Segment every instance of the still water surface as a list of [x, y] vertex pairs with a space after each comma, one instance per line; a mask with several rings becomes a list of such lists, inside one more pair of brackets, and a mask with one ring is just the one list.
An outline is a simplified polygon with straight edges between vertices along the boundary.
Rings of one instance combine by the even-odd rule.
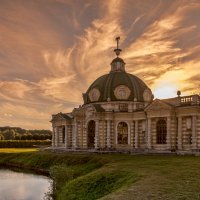
[[51, 179], [45, 176], [26, 173], [21, 172], [17, 172], [6, 169], [0, 169], [0, 200], [36, 200], [49, 199], [46, 194], [50, 191], [51, 185]]

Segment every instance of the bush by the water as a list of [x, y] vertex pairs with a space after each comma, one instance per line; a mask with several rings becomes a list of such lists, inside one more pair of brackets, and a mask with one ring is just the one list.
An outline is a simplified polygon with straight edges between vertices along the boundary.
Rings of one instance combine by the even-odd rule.
[[27, 148], [41, 146], [46, 146], [51, 145], [51, 141], [47, 140], [49, 141], [39, 140], [35, 141], [35, 140], [24, 141], [20, 140], [0, 140], [0, 148]]

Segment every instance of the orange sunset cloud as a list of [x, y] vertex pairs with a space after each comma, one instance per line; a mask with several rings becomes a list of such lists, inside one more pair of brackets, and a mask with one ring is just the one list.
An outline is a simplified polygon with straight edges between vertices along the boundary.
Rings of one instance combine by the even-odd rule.
[[52, 114], [62, 111], [68, 112], [82, 103], [82, 95], [96, 78], [110, 71], [110, 63], [115, 56], [113, 50], [116, 46], [114, 38], [121, 35], [120, 46], [122, 50], [121, 56], [126, 63], [126, 70], [142, 79], [152, 90], [156, 98], [167, 98], [176, 96], [176, 90], [181, 90], [182, 94], [189, 95], [195, 93], [200, 93], [200, 78], [199, 74], [200, 64], [200, 0], [167, 0], [111, 0], [107, 1], [89, 0], [42, 0], [0, 0], [0, 76], [0, 126], [18, 126], [30, 129], [42, 128], [47, 129], [51, 128], [49, 121]]

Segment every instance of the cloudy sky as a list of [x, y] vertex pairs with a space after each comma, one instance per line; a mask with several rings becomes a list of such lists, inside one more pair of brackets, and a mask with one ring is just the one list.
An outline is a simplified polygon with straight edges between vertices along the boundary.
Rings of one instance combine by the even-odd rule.
[[189, 95], [200, 92], [200, 0], [194, 0], [0, 0], [0, 119], [0, 126], [10, 125], [31, 129], [43, 128], [47, 129], [51, 128], [49, 121], [52, 113], [63, 112], [69, 112], [76, 106], [82, 104], [82, 93], [86, 91], [89, 85], [99, 76], [109, 72], [110, 68], [110, 63], [115, 56], [112, 50], [116, 47], [115, 36], [121, 36], [120, 46], [123, 50], [121, 56], [126, 63], [126, 71], [134, 74], [144, 80], [152, 90], [156, 98], [166, 98], [176, 96], [176, 91], [181, 90], [183, 95]]

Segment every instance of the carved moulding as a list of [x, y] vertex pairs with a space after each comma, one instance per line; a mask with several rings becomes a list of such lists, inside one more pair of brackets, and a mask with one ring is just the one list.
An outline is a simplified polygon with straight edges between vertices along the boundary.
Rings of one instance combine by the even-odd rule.
[[123, 85], [120, 85], [116, 87], [114, 91], [114, 94], [116, 98], [120, 100], [124, 100], [128, 99], [131, 93], [131, 91], [127, 86]]
[[98, 101], [100, 96], [100, 91], [96, 88], [92, 88], [94, 89], [90, 90], [89, 95], [90, 101], [94, 102], [92, 101]]

